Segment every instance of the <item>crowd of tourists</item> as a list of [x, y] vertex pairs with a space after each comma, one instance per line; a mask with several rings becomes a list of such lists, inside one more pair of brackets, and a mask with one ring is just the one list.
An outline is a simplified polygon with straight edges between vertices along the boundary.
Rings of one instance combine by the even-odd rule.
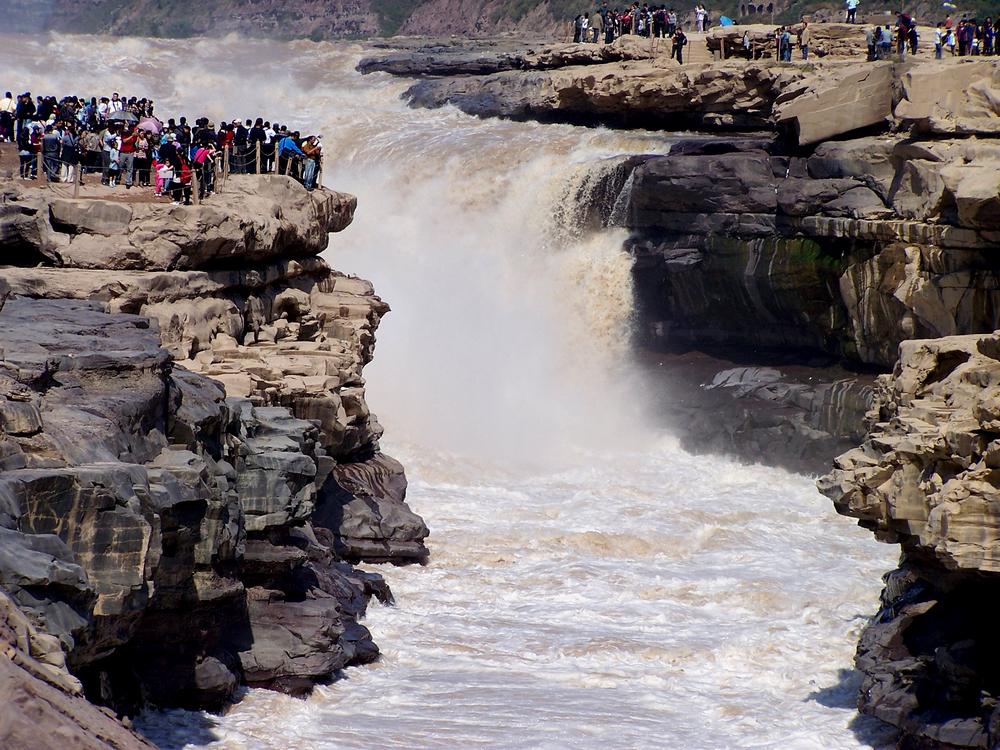
[[[996, 40], [996, 29], [990, 16], [981, 22], [976, 19], [963, 18], [956, 24], [948, 14], [944, 20], [937, 23], [933, 33], [933, 42], [936, 59], [942, 59], [946, 51], [953, 56], [992, 56], [1000, 54]], [[901, 56], [917, 54], [920, 42], [919, 31], [915, 20], [909, 13], [898, 13], [895, 25], [874, 26], [866, 31], [866, 40], [869, 61], [886, 59], [893, 55]]]
[[[605, 0], [595, 11], [577, 15], [573, 23], [573, 41], [579, 43], [610, 43], [623, 36], [633, 35], [655, 39], [668, 39], [672, 41], [671, 56], [681, 62], [688, 41], [675, 9], [669, 6], [634, 2], [623, 9], [610, 8]], [[974, 18], [963, 18], [956, 24], [949, 15], [935, 27], [933, 41], [936, 58], [941, 59], [947, 53], [958, 56], [987, 56], [1000, 55], [1000, 44], [996, 40], [997, 29], [990, 16], [981, 22]], [[910, 13], [902, 12], [897, 14], [895, 24], [876, 24], [865, 30], [869, 60], [881, 60], [894, 56], [916, 55], [919, 48], [920, 40], [918, 26]], [[794, 27], [782, 26], [775, 29], [773, 41], [777, 59], [790, 62], [797, 47], [803, 60], [808, 59], [812, 35], [808, 21]], [[760, 56], [766, 47], [754, 42], [747, 30], [737, 53], [751, 59]], [[711, 23], [710, 13], [701, 3], [693, 9], [696, 31], [707, 31]], [[858, 23], [859, 0], [845, 0], [847, 23]], [[732, 23], [723, 17], [722, 24]]]
[[935, 30], [935, 57], [941, 59], [946, 48], [952, 56], [989, 56], [1000, 55], [1000, 45], [995, 44], [997, 30], [991, 16], [981, 22], [974, 18], [962, 18], [956, 25], [949, 15], [943, 22], [939, 22]]
[[[631, 35], [659, 40], [666, 39], [672, 41], [671, 56], [683, 63], [683, 50], [687, 43], [687, 38], [678, 19], [678, 14], [674, 8], [635, 2], [623, 9], [609, 8], [607, 2], [602, 2], [599, 8], [591, 13], [581, 13], [574, 19], [573, 41], [577, 43], [611, 43], [620, 37]], [[696, 31], [706, 31], [710, 24], [710, 13], [699, 3], [694, 10]]]
[[155, 104], [148, 98], [125, 97], [113, 92], [111, 97], [35, 96], [28, 92], [15, 96], [8, 91], [0, 101], [0, 142], [15, 142], [19, 159], [18, 176], [26, 180], [44, 179], [50, 182], [83, 182], [85, 174], [100, 175], [100, 183], [113, 187], [155, 187], [156, 196], [169, 196], [174, 203], [191, 203], [195, 183], [200, 199], [214, 193], [219, 172], [241, 174], [276, 172], [292, 176], [310, 190], [316, 187], [322, 164], [321, 136], [304, 136], [282, 124], [259, 118], [217, 123], [203, 116], [190, 123], [185, 116], [160, 120], [154, 112]]
[[[635, 2], [623, 9], [609, 8], [607, 2], [602, 2], [599, 8], [590, 13], [581, 13], [574, 19], [573, 34], [573, 41], [580, 43], [610, 43], [621, 36], [632, 35], [649, 38], [671, 38], [680, 26], [677, 11], [669, 6]], [[706, 31], [710, 24], [710, 15], [703, 5], [698, 4], [693, 11], [696, 32]]]

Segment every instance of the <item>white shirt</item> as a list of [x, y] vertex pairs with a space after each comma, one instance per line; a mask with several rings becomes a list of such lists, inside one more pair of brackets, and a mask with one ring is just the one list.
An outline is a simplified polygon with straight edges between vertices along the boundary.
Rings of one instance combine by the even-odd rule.
[[119, 111], [123, 110], [123, 103], [120, 99], [118, 100], [111, 100], [110, 104], [112, 111]]
[[0, 112], [13, 113], [16, 111], [16, 106], [13, 98], [6, 97], [0, 100]]

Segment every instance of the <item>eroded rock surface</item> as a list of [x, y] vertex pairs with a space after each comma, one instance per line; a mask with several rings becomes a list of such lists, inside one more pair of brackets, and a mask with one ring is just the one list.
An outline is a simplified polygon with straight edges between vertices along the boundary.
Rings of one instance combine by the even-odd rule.
[[630, 60], [648, 59], [652, 57], [648, 41], [633, 36], [623, 36], [610, 45], [544, 43], [533, 46], [514, 45], [508, 49], [496, 49], [494, 45], [473, 49], [468, 48], [481, 46], [475, 41], [457, 45], [454, 40], [443, 42], [432, 42], [409, 50], [392, 52], [382, 55], [363, 58], [356, 67], [360, 73], [384, 72], [401, 76], [421, 76], [485, 75], [508, 70], [544, 70], [577, 65], [589, 65]]
[[904, 551], [901, 568], [887, 576], [881, 609], [862, 635], [857, 662], [865, 677], [860, 700], [861, 710], [901, 727], [913, 740], [929, 747], [994, 748], [1000, 740], [1000, 652], [995, 635], [1000, 576], [1000, 487], [997, 456], [1000, 451], [1000, 334], [985, 334], [903, 342], [896, 371], [879, 379], [867, 440], [836, 459], [834, 471], [820, 481], [820, 489], [832, 499], [839, 512], [856, 518], [884, 541], [899, 543]]
[[649, 342], [666, 347], [696, 347], [708, 344], [817, 353], [862, 365], [890, 369], [895, 362], [899, 343], [911, 338], [991, 331], [1000, 326], [1000, 287], [991, 257], [1000, 222], [991, 212], [1000, 204], [1000, 186], [988, 185], [997, 154], [994, 144], [955, 139], [924, 141], [890, 135], [824, 143], [807, 156], [781, 156], [750, 141], [746, 149], [716, 141], [682, 143], [666, 157], [648, 157], [634, 165], [625, 215], [619, 220], [633, 232], [626, 246], [636, 255], [635, 281]]
[[[0, 535], [0, 591], [38, 633], [32, 653], [60, 687], [127, 714], [149, 704], [215, 708], [224, 705], [242, 683], [301, 693], [345, 666], [372, 661], [379, 651], [359, 621], [371, 596], [392, 600], [381, 577], [357, 570], [344, 560], [421, 561], [427, 557], [425, 524], [405, 506], [403, 469], [379, 451], [381, 428], [365, 403], [362, 370], [372, 357], [375, 329], [388, 308], [366, 282], [334, 273], [317, 255], [353, 215], [354, 197], [318, 190], [308, 193], [290, 179], [239, 179], [220, 201], [184, 212], [166, 205], [55, 200], [37, 190], [11, 194], [0, 219], [0, 248], [22, 264], [0, 270]], [[338, 476], [369, 476], [351, 488], [377, 511], [377, 520], [359, 521], [350, 496], [337, 495]], [[96, 746], [133, 747], [140, 742], [119, 726], [123, 739]], [[322, 497], [325, 523], [314, 531], [312, 518]], [[391, 481], [377, 481], [386, 466], [394, 468]], [[162, 241], [147, 241], [143, 232], [154, 232]], [[75, 702], [57, 708], [70, 716]]]
[[121, 725], [110, 712], [94, 705], [83, 696], [80, 683], [65, 670], [65, 655], [57, 639], [39, 629], [6, 594], [0, 591], [0, 698], [0, 738], [6, 748], [70, 747], [82, 750], [152, 750], [153, 746]]
[[[477, 70], [437, 70], [440, 77], [418, 82], [404, 94], [412, 106], [435, 108], [449, 103], [473, 115], [581, 123], [680, 129], [778, 132], [796, 146], [807, 146], [867, 129], [914, 128], [934, 134], [994, 135], [1000, 132], [1000, 64], [989, 58], [965, 58], [959, 65], [949, 61], [868, 62], [845, 48], [845, 33], [864, 41], [852, 25], [826, 24], [813, 26], [819, 60], [790, 64], [768, 59], [735, 59], [681, 65], [641, 46], [626, 59], [604, 62], [596, 51], [578, 65], [571, 57], [551, 56], [562, 65], [524, 64]], [[747, 29], [760, 54], [767, 54], [774, 41], [757, 27], [713, 30], [707, 37], [708, 47], [717, 50], [723, 39]], [[401, 75], [419, 74], [421, 59], [412, 59]], [[584, 50], [609, 49], [580, 45]]]
[[412, 106], [437, 107], [451, 103], [469, 114], [536, 120], [661, 127], [673, 129], [759, 128], [769, 120], [775, 101], [784, 89], [808, 77], [807, 71], [773, 64], [754, 64], [734, 61], [716, 64], [672, 67], [660, 62], [612, 63], [561, 68], [549, 71], [508, 71], [485, 76], [460, 76], [421, 81], [404, 94]]
[[110, 270], [182, 270], [218, 267], [244, 268], [271, 260], [315, 256], [327, 246], [329, 232], [342, 230], [352, 221], [356, 198], [327, 190], [309, 192], [289, 178], [271, 175], [252, 177], [234, 175], [228, 178], [225, 192], [215, 194], [212, 201], [195, 206], [170, 206], [158, 203], [123, 203], [104, 200], [80, 200], [53, 198], [40, 190], [19, 191], [15, 188], [5, 195], [5, 210], [0, 213], [0, 231], [10, 264], [34, 265], [35, 258], [44, 257], [52, 266]]

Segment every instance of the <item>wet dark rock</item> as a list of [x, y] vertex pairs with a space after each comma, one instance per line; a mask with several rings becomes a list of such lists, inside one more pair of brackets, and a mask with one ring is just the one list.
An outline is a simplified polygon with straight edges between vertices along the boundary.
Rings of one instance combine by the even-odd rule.
[[424, 561], [429, 556], [424, 541], [429, 532], [424, 522], [405, 505], [406, 479], [400, 464], [383, 453], [365, 461], [337, 465], [321, 490], [313, 522], [333, 532], [333, 542], [338, 553], [346, 559], [355, 561], [403, 563]]
[[802, 362], [772, 354], [728, 350], [711, 353], [692, 351], [681, 353], [645, 352], [641, 360], [646, 376], [659, 395], [656, 406], [661, 418], [681, 440], [686, 451], [721, 454], [810, 474], [819, 474], [828, 464], [830, 455], [848, 448], [864, 436], [864, 418], [873, 398], [873, 377], [845, 370], [822, 360]]
[[[225, 398], [224, 389], [202, 376], [172, 366], [152, 326], [137, 316], [107, 314], [87, 302], [14, 299], [1, 312], [0, 398], [9, 406], [3, 432], [8, 455], [24, 460], [0, 475], [4, 528], [0, 528], [0, 584], [35, 622], [58, 639], [90, 698], [129, 713], [143, 704], [221, 707], [243, 681], [299, 692], [345, 666], [373, 659], [378, 652], [366, 631], [355, 623], [382, 579], [353, 572], [313, 535], [305, 546], [292, 537], [292, 528], [308, 529], [319, 463], [327, 474], [335, 463], [324, 455], [316, 424], [293, 417], [287, 409]], [[301, 571], [311, 555], [322, 561], [308, 580]], [[84, 444], [71, 436], [84, 425], [94, 439]]]
[[[963, 332], [986, 332], [1000, 327], [1000, 280], [991, 265], [992, 238], [974, 219], [964, 226], [956, 213], [953, 224], [939, 223], [941, 201], [920, 201], [908, 175], [913, 166], [900, 138], [868, 137], [853, 141], [823, 144], [808, 160], [748, 148], [718, 153], [701, 145], [666, 156], [650, 156], [633, 169], [626, 210], [615, 219], [633, 232], [626, 246], [636, 257], [634, 275], [644, 340], [651, 345], [672, 349], [727, 345], [745, 349], [762, 348], [813, 356], [819, 353], [863, 367], [887, 370], [894, 364], [900, 341]], [[973, 162], [993, 157], [986, 149], [934, 143], [941, 155], [960, 150]], [[921, 160], [924, 180], [951, 174], [943, 161]], [[963, 182], [949, 190], [957, 203]], [[981, 173], [972, 171], [967, 179], [979, 181]]]
[[350, 660], [338, 641], [344, 630], [336, 600], [329, 598], [286, 602], [281, 593], [261, 588], [253, 588], [248, 593], [248, 612], [251, 625], [249, 647], [239, 653], [241, 667], [247, 683], [253, 686], [268, 686], [294, 693], [319, 679], [328, 678], [335, 670], [345, 666]]

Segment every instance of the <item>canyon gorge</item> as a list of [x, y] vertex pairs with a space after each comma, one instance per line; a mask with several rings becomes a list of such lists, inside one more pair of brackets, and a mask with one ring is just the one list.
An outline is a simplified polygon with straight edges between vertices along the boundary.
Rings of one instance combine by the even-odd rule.
[[[843, 513], [903, 549], [900, 567], [886, 576], [881, 609], [862, 634], [856, 663], [861, 672], [860, 709], [902, 729], [901, 747], [992, 748], [1000, 741], [996, 693], [997, 656], [991, 635], [992, 609], [973, 602], [991, 602], [995, 576], [997, 484], [992, 465], [998, 283], [994, 252], [1000, 234], [1000, 188], [997, 181], [998, 66], [991, 61], [858, 63], [833, 58], [798, 67], [740, 61], [678, 68], [653, 59], [616, 63], [596, 59], [549, 72], [529, 63], [472, 76], [462, 69], [417, 83], [405, 93], [412, 106], [437, 107], [448, 103], [477, 116], [726, 132], [680, 141], [666, 155], [625, 159], [614, 179], [627, 188], [627, 201], [593, 221], [628, 228], [640, 321], [647, 343], [666, 350], [721, 352], [734, 366], [701, 384], [742, 402], [723, 427], [688, 407], [676, 427], [690, 445], [808, 466], [812, 446], [828, 457], [839, 440], [864, 443], [842, 455], [819, 486]], [[809, 361], [847, 366], [834, 381], [817, 368], [804, 377], [801, 366]], [[361, 70], [388, 68], [375, 59], [362, 62]], [[781, 362], [795, 364], [791, 378], [781, 371]]]
[[[4, 59], [12, 76], [57, 88], [68, 84], [151, 92], [165, 108], [220, 117], [241, 110], [241, 95], [224, 84], [240, 70], [301, 129], [322, 129], [330, 145], [324, 188], [310, 193], [286, 177], [236, 177], [200, 207], [124, 202], [1, 183], [0, 435], [0, 608], [10, 702], [4, 738], [30, 748], [37, 721], [50, 722], [80, 747], [363, 747], [502, 746], [513, 737], [523, 746], [993, 748], [1000, 740], [997, 650], [990, 637], [997, 556], [995, 450], [1000, 287], [993, 252], [1000, 237], [998, 66], [989, 60], [862, 63], [833, 55], [806, 65], [728, 60], [679, 66], [630, 39], [608, 46], [414, 42], [386, 48], [298, 41], [114, 39], [57, 35], [28, 42]], [[255, 59], [271, 60], [275, 74], [246, 72]]]

